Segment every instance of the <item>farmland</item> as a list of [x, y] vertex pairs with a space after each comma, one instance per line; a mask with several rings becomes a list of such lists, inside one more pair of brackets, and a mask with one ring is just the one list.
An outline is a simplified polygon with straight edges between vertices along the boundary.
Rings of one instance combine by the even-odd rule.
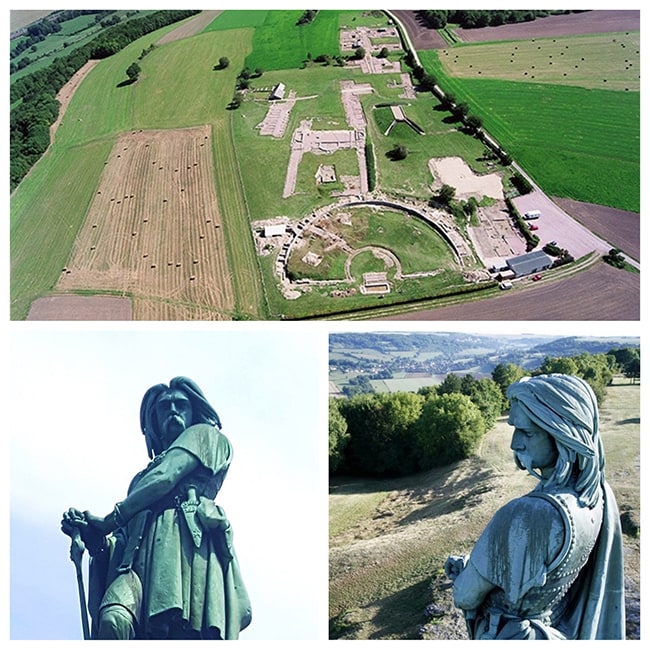
[[445, 88], [469, 104], [483, 119], [486, 128], [496, 139], [549, 194], [638, 212], [640, 199], [640, 160], [639, 31], [619, 33], [538, 38], [502, 43], [474, 43], [443, 50], [429, 50], [420, 53], [423, 65], [437, 75]]
[[[76, 90], [58, 127], [53, 144], [11, 197], [11, 318], [24, 319], [37, 297], [73, 294], [119, 296], [131, 301], [133, 319], [167, 320], [312, 318], [410, 302], [492, 290], [483, 252], [474, 250], [462, 212], [469, 200], [498, 214], [505, 194], [512, 196], [511, 168], [496, 158], [428, 93], [413, 87], [396, 34], [384, 12], [320, 11], [313, 22], [297, 26], [302, 11], [214, 11], [210, 24], [204, 15], [195, 35], [188, 20], [181, 37], [173, 40], [174, 25], [151, 33], [95, 65]], [[609, 35], [584, 37], [543, 44], [545, 56], [566, 60], [555, 76], [515, 81], [533, 66], [539, 45], [483, 44], [420, 52], [423, 64], [482, 117], [486, 128], [548, 193], [572, 199], [638, 211], [638, 79], [617, 77], [611, 69], [607, 86], [590, 72], [581, 75], [581, 84], [557, 83], [588, 52], [598, 52], [619, 69], [618, 51]], [[433, 200], [445, 182], [455, 189], [456, 216]], [[288, 235], [259, 242], [260, 231], [270, 223], [282, 223]], [[525, 240], [513, 230], [507, 234], [508, 256], [525, 252]], [[136, 82], [129, 82], [125, 71], [136, 58], [142, 68]], [[279, 111], [274, 133], [261, 130], [272, 109]], [[505, 74], [504, 58], [517, 48], [517, 65]], [[455, 176], [445, 177], [445, 160], [462, 162]], [[372, 51], [356, 62], [353, 44], [359, 41]], [[282, 85], [287, 94], [279, 101], [269, 102], [271, 90]], [[485, 190], [477, 179], [494, 178], [499, 191]], [[384, 276], [387, 293], [365, 284]], [[638, 33], [626, 36], [626, 49], [638, 48]], [[398, 142], [407, 154], [396, 160], [390, 152]], [[377, 200], [392, 206], [384, 211], [367, 207]], [[529, 119], [529, 102], [544, 108]], [[335, 220], [344, 212], [353, 216], [350, 224]], [[320, 179], [322, 166], [332, 178]], [[487, 66], [475, 75], [478, 60]], [[238, 87], [238, 105], [230, 104]], [[248, 71], [244, 86], [238, 73]], [[215, 66], [225, 56], [229, 65]]]
[[209, 305], [216, 316], [230, 315], [234, 308], [234, 298], [221, 227], [223, 223], [218, 210], [213, 171], [210, 132], [208, 126], [168, 131], [140, 131], [122, 135], [117, 141], [107, 161], [96, 193], [72, 250], [70, 261], [63, 271], [56, 288], [59, 292], [66, 293], [91, 287], [100, 292], [109, 291], [134, 296], [136, 305], [135, 318], [141, 320], [155, 320], [161, 318], [159, 312], [140, 309], [140, 297], [151, 307], [153, 297], [160, 303], [172, 301], [181, 305]]
[[[259, 315], [262, 303], [257, 265], [250, 238], [250, 228], [239, 177], [230, 172], [236, 168], [226, 107], [230, 98], [235, 72], [228, 70], [218, 73], [195, 64], [196, 60], [216, 61], [225, 47], [235, 66], [242, 65], [245, 54], [250, 48], [250, 31], [230, 30], [218, 42], [206, 35], [174, 42], [153, 51], [143, 65], [142, 78], [134, 85], [124, 85], [126, 67], [146, 47], [171, 30], [166, 28], [127, 47], [117, 55], [101, 62], [77, 91], [56, 134], [56, 141], [12, 199], [12, 317], [25, 318], [32, 300], [47, 291], [76, 290], [114, 291], [132, 296], [134, 282], [139, 288], [136, 293], [145, 310], [134, 309], [136, 318], [163, 318], [155, 309], [155, 304], [170, 318], [231, 318], [241, 314]], [[185, 273], [185, 286], [162, 291], [166, 301], [177, 300], [179, 312], [169, 308], [169, 303], [155, 299], [158, 294], [150, 272], [143, 276], [145, 257], [135, 267], [135, 254], [148, 255], [144, 248], [135, 249], [126, 267], [118, 262], [137, 221], [145, 218], [153, 202], [180, 196], [180, 186], [166, 198], [160, 186], [143, 181], [154, 167], [151, 157], [133, 155], [122, 160], [116, 175], [144, 183], [137, 189], [140, 202], [121, 226], [124, 240], [107, 230], [101, 243], [90, 244], [88, 236], [97, 219], [97, 196], [117, 195], [117, 187], [102, 186], [111, 150], [118, 156], [119, 138], [134, 131], [165, 131], [171, 143], [178, 139], [177, 130], [195, 126], [208, 129], [202, 154], [200, 185], [212, 194], [206, 206], [199, 194], [192, 199], [201, 205], [190, 210], [194, 222], [172, 226], [169, 233], [184, 231], [181, 238], [165, 245], [180, 248], [193, 237], [205, 247], [209, 240], [200, 240], [201, 235], [207, 235], [199, 225], [200, 216], [225, 208], [230, 219], [221, 225], [219, 248], [213, 258], [211, 249], [202, 264], [213, 264], [201, 287]], [[222, 282], [232, 283], [232, 266], [247, 268], [249, 273], [239, 273], [234, 288], [241, 292], [233, 297], [231, 289], [209, 289], [211, 274], [218, 273]], [[171, 147], [164, 164], [168, 173], [195, 164]], [[81, 260], [80, 253], [88, 244], [108, 256], [96, 267]], [[85, 282], [72, 282], [73, 272], [60, 279], [62, 269], [71, 270], [86, 267]], [[196, 251], [186, 250], [186, 269], [192, 266]], [[153, 248], [150, 253], [165, 256], [173, 250]], [[112, 262], [115, 282], [108, 282], [106, 272]], [[166, 219], [157, 236], [163, 237], [169, 223]], [[155, 268], [166, 267], [169, 260], [160, 260]], [[194, 101], [178, 102], [177, 97], [192, 97]], [[192, 188], [188, 183], [184, 194], [190, 197]], [[221, 292], [215, 303], [213, 291]], [[225, 263], [223, 251], [230, 257]], [[159, 142], [160, 135], [150, 135]]]

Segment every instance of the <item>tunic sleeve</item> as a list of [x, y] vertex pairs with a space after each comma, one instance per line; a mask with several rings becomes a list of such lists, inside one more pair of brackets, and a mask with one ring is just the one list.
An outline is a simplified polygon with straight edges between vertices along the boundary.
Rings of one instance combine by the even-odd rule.
[[554, 506], [544, 500], [530, 497], [522, 497], [507, 504], [498, 511], [483, 532], [471, 554], [470, 560], [481, 576], [494, 585], [502, 589], [506, 599], [515, 606], [532, 587], [541, 586], [545, 583], [549, 567], [563, 546], [564, 528], [561, 516]]
[[227, 438], [216, 428], [207, 424], [198, 424], [189, 427], [173, 442], [169, 449], [180, 448], [186, 450], [197, 458], [203, 466], [215, 475], [225, 471], [229, 467], [232, 457], [232, 448]]

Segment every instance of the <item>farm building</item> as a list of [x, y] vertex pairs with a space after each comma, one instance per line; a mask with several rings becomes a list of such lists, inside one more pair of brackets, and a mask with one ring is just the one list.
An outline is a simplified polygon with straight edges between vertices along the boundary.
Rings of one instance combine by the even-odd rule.
[[545, 270], [551, 267], [554, 259], [542, 251], [533, 251], [533, 252], [507, 259], [506, 264], [514, 273], [516, 277], [520, 277]]
[[277, 83], [273, 88], [269, 96], [269, 100], [280, 100], [284, 98], [285, 90], [285, 84], [281, 83]]

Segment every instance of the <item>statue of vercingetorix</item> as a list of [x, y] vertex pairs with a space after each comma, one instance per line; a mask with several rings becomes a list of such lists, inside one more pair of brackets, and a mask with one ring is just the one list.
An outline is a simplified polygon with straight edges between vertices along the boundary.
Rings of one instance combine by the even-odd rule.
[[151, 462], [131, 480], [127, 497], [103, 518], [72, 508], [63, 515], [62, 530], [72, 537], [77, 530], [90, 555], [88, 607], [92, 618], [92, 639], [235, 639], [251, 620], [250, 603], [233, 546], [231, 526], [222, 508], [213, 503], [231, 463], [232, 450], [229, 440], [222, 434], [219, 417], [196, 384], [185, 377], [176, 377], [167, 385], [159, 384], [146, 391], [141, 406], [141, 425]]
[[574, 376], [551, 374], [524, 379], [510, 386], [507, 393], [511, 403], [509, 422], [514, 428], [511, 445], [517, 466], [536, 476], [540, 481], [533, 491], [508, 503], [496, 513], [467, 557], [452, 556], [445, 563], [445, 572], [454, 581], [454, 603], [464, 611], [470, 639], [623, 639], [625, 631], [622, 537], [618, 510], [614, 496], [604, 477], [604, 453], [598, 430], [598, 409], [594, 393], [586, 382]]

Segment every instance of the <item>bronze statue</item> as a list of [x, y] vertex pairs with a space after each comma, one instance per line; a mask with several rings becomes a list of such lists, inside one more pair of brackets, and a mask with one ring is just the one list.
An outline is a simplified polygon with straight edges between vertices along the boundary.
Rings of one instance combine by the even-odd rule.
[[224, 480], [232, 458], [231, 442], [222, 434], [219, 417], [196, 384], [185, 377], [175, 377], [168, 385], [160, 384], [148, 389], [142, 401], [140, 419], [151, 463], [132, 479], [126, 498], [103, 518], [72, 508], [63, 514], [62, 531], [74, 539], [79, 535], [90, 555], [88, 606], [92, 619], [91, 639], [235, 639], [251, 620], [250, 604], [233, 547], [231, 526], [223, 510], [214, 500]]
[[584, 380], [572, 376], [553, 374], [524, 379], [510, 386], [507, 393], [511, 403], [509, 422], [514, 428], [511, 445], [517, 466], [536, 476], [540, 481], [533, 491], [508, 503], [496, 513], [467, 557], [450, 556], [444, 570], [453, 582], [455, 604], [464, 611], [470, 639], [623, 639], [625, 628], [622, 539], [619, 515], [614, 496], [604, 477], [604, 453], [598, 430], [598, 409], [594, 393]]

